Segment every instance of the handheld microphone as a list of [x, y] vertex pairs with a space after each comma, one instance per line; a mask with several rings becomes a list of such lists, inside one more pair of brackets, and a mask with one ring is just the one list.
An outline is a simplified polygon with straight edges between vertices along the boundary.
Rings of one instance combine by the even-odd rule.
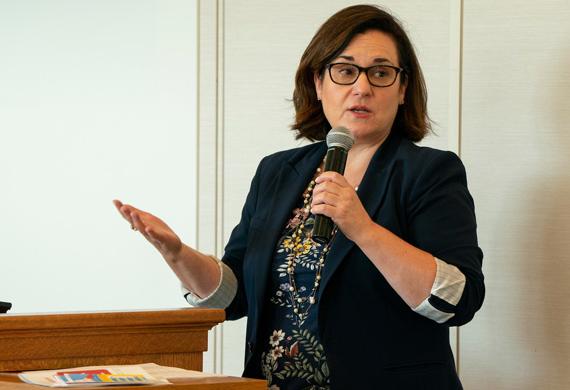
[[[328, 148], [325, 159], [324, 171], [333, 171], [341, 174], [344, 174], [348, 152], [354, 143], [354, 138], [351, 132], [344, 127], [337, 127], [330, 130], [326, 137], [327, 146]], [[330, 239], [334, 225], [332, 221], [329, 217], [322, 215], [316, 215], [312, 236], [315, 241], [320, 242], [326, 242]]]

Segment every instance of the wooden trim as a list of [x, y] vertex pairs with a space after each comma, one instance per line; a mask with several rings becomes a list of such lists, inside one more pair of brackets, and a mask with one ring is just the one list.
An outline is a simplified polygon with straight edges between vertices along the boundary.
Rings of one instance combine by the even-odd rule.
[[190, 308], [173, 310], [87, 313], [63, 313], [36, 315], [0, 315], [0, 371], [11, 371], [49, 369], [90, 365], [131, 364], [149, 362], [195, 370], [202, 370], [202, 353], [207, 350], [207, 331], [226, 318], [223, 310]]

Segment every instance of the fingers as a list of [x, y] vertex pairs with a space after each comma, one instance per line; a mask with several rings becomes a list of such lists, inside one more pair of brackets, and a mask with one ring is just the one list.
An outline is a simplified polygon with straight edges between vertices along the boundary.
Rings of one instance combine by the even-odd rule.
[[113, 203], [123, 218], [130, 224], [132, 229], [135, 230], [142, 230], [138, 227], [137, 227], [133, 220], [133, 214], [139, 211], [139, 210], [129, 205], [124, 205], [121, 201], [117, 200], [113, 200]]
[[336, 212], [335, 214], [336, 207], [331, 205], [323, 204], [316, 204], [311, 207], [311, 213], [315, 215], [324, 215], [330, 218], [334, 221], [335, 221]]
[[323, 204], [334, 205], [339, 202], [339, 193], [337, 193], [332, 190], [323, 187], [319, 192], [314, 191], [311, 205], [312, 207], [318, 205]]
[[146, 226], [141, 219], [139, 215], [136, 211], [132, 211], [130, 212], [131, 222], [131, 228], [136, 231], [138, 231], [137, 230], [141, 232], [141, 234], [146, 235], [146, 231], [147, 227]]
[[352, 197], [353, 189], [343, 176], [335, 172], [326, 172], [315, 179], [316, 184], [313, 190], [313, 200], [312, 205], [324, 204], [335, 205], [339, 203], [339, 201], [350, 199]]
[[345, 187], [342, 187], [336, 183], [331, 181], [325, 181], [320, 183], [316, 184], [313, 190], [313, 199], [317, 198], [319, 194], [325, 193], [337, 195], [337, 196], [341, 194], [344, 188]]
[[127, 217], [127, 215], [123, 209], [124, 204], [120, 201], [115, 199], [113, 202], [114, 205], [118, 211], [122, 216], [122, 217], [130, 222], [130, 218]]
[[114, 200], [113, 203], [124, 219], [130, 223], [132, 229], [140, 232], [143, 237], [148, 241], [165, 257], [171, 257], [180, 251], [182, 244], [179, 238], [163, 221], [151, 214], [138, 209], [129, 205], [124, 204], [118, 200]]
[[335, 183], [340, 186], [344, 187], [346, 186], [350, 186], [345, 177], [342, 175], [336, 172], [332, 171], [326, 171], [319, 175], [314, 181], [318, 184], [325, 182], [331, 182]]
[[352, 187], [347, 181], [344, 176], [336, 172], [328, 171], [322, 174], [315, 179], [316, 184], [313, 190], [313, 199], [317, 195], [323, 192], [326, 192], [331, 194], [340, 195], [347, 189], [352, 189]]
[[115, 206], [123, 218], [130, 224], [132, 229], [135, 230], [135, 227], [132, 220], [130, 207], [122, 204], [123, 203], [117, 200], [114, 200], [113, 202]]
[[344, 177], [338, 173], [334, 172], [325, 172], [314, 181], [317, 183], [313, 191], [311, 206], [311, 212], [315, 214], [322, 214], [328, 216], [336, 222], [343, 219], [344, 215], [349, 214], [348, 211], [354, 208], [358, 198], [354, 190]]
[[313, 198], [311, 204], [311, 212], [314, 214], [320, 214], [329, 217], [346, 236], [351, 239], [357, 236], [370, 219], [360, 200], [360, 199], [353, 186], [341, 175], [335, 172], [325, 172], [315, 179], [316, 184], [313, 190]]
[[321, 214], [329, 217], [334, 220], [336, 215], [346, 200], [343, 196], [343, 189], [335, 183], [329, 182], [323, 182], [317, 185], [314, 190], [311, 205], [311, 212], [314, 214]]
[[147, 225], [144, 221], [139, 212], [134, 210], [130, 212], [132, 223], [133, 230], [137, 230], [146, 238], [150, 241], [154, 243], [153, 241], [159, 241], [156, 233], [152, 230], [150, 225]]
[[162, 238], [151, 226], [146, 224], [137, 209], [130, 210], [132, 225], [133, 230], [138, 231], [154, 246], [162, 253], [165, 249], [165, 244]]

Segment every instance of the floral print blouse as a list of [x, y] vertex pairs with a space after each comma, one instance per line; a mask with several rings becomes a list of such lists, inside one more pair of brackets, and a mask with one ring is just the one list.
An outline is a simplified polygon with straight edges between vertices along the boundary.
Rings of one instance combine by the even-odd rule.
[[[312, 305], [310, 296], [317, 274], [318, 264], [324, 246], [312, 240], [311, 233], [314, 222], [314, 215], [303, 215], [303, 209], [295, 209], [291, 218], [279, 242], [272, 266], [269, 306], [269, 336], [261, 357], [261, 370], [268, 382], [270, 390], [313, 389], [329, 389], [329, 371], [323, 348], [318, 339], [317, 310], [318, 301]], [[290, 277], [287, 271], [289, 261], [293, 261], [295, 291], [291, 291]], [[295, 240], [294, 232], [299, 232], [301, 226], [301, 240]], [[293, 312], [296, 306], [298, 313]]]

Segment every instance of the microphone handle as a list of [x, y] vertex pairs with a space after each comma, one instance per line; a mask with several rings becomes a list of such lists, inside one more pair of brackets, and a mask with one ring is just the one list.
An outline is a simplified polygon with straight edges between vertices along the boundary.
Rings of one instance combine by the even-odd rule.
[[[334, 171], [341, 174], [344, 174], [348, 152], [346, 149], [338, 147], [333, 147], [328, 149], [326, 156], [324, 171]], [[328, 217], [320, 214], [315, 216], [315, 222], [313, 228], [312, 238], [319, 243], [324, 243], [330, 240], [334, 226], [333, 221]]]

